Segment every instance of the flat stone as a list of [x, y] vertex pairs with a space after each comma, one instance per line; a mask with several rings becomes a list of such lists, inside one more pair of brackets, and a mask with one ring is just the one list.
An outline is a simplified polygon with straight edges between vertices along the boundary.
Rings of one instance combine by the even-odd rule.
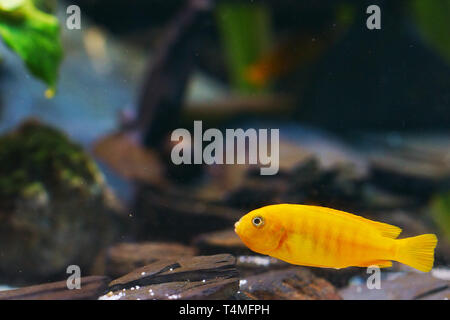
[[196, 249], [191, 247], [175, 243], [153, 242], [146, 242], [142, 243], [120, 243], [108, 249], [106, 256], [106, 274], [114, 278], [127, 274], [137, 268], [150, 264], [159, 260], [162, 258], [167, 259], [194, 256], [196, 252]]
[[341, 296], [347, 300], [411, 300], [436, 298], [438, 297], [442, 299], [449, 295], [450, 282], [449, 280], [441, 279], [435, 277], [430, 273], [424, 273], [411, 272], [393, 276], [381, 281], [381, 289], [369, 289], [365, 284], [361, 285], [352, 285], [340, 291]]
[[68, 289], [67, 285], [67, 281], [63, 281], [26, 287], [18, 289], [4, 291], [0, 292], [0, 300], [90, 300], [97, 299], [102, 294], [107, 293], [109, 279], [108, 277], [100, 276], [89, 276], [80, 278], [81, 289]]
[[337, 300], [341, 299], [336, 289], [330, 283], [323, 279], [315, 276], [305, 268], [292, 268], [267, 272], [245, 278], [240, 281], [240, 290], [248, 295], [257, 299], [284, 300], [325, 300], [323, 299]]
[[130, 273], [120, 278], [113, 281], [109, 284], [109, 293], [101, 297], [101, 299], [139, 299], [143, 300], [156, 299], [226, 299], [231, 297], [238, 291], [239, 283], [238, 272], [235, 266], [236, 260], [232, 255], [226, 254], [218, 254], [220, 255], [207, 256], [185, 257], [174, 259], [161, 260], [137, 269]]
[[220, 278], [215, 279], [209, 279], [204, 282], [200, 281], [179, 281], [143, 286], [145, 287], [136, 286], [129, 289], [112, 291], [107, 294], [100, 297], [100, 300], [175, 300], [179, 299], [184, 300], [198, 300], [209, 299], [214, 300], [219, 299], [221, 300], [230, 298], [238, 291], [238, 283], [237, 278], [226, 279]]

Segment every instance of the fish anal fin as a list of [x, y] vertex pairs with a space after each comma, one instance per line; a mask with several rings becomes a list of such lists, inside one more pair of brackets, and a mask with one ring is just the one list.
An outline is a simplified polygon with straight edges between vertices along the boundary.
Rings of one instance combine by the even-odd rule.
[[383, 268], [392, 267], [392, 261], [388, 260], [377, 260], [366, 264], [366, 263], [360, 266], [363, 267], [378, 266], [379, 268]]

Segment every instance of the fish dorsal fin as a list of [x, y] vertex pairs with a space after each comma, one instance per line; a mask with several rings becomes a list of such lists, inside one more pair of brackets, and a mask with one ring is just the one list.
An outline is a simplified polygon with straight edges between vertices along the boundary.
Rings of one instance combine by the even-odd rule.
[[378, 222], [369, 220], [378, 231], [385, 237], [394, 239], [398, 237], [402, 230], [401, 228], [385, 223]]
[[302, 205], [305, 209], [314, 211], [322, 213], [326, 213], [335, 215], [339, 215], [341, 216], [370, 224], [380, 232], [382, 236], [394, 239], [398, 237], [402, 230], [401, 228], [385, 223], [370, 220], [353, 214], [338, 210], [329, 208], [316, 206]]

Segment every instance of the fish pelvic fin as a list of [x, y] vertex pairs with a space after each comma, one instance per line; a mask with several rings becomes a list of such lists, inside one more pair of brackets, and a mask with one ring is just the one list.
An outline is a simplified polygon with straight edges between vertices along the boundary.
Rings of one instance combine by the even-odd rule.
[[398, 240], [398, 247], [397, 256], [396, 260], [402, 263], [410, 266], [420, 271], [424, 272], [428, 272], [432, 269], [434, 261], [434, 250], [437, 244], [437, 239], [436, 235], [432, 234], [426, 234], [422, 235]]

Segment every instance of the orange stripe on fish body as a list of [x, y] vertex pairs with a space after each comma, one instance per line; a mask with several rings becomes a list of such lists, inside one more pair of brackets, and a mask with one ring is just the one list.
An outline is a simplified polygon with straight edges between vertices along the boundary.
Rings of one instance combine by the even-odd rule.
[[268, 206], [254, 210], [242, 217], [235, 225], [235, 231], [246, 245], [252, 250], [259, 253], [269, 255], [287, 262], [298, 265], [334, 268], [343, 268], [353, 266], [366, 267], [372, 265], [377, 265], [381, 267], [388, 267], [392, 265], [392, 260], [398, 261], [424, 272], [430, 271], [434, 261], [434, 249], [437, 243], [436, 235], [429, 234], [403, 239], [396, 239], [401, 232], [400, 228], [384, 223], [374, 221], [349, 213], [324, 207], [289, 204], [280, 204]]

